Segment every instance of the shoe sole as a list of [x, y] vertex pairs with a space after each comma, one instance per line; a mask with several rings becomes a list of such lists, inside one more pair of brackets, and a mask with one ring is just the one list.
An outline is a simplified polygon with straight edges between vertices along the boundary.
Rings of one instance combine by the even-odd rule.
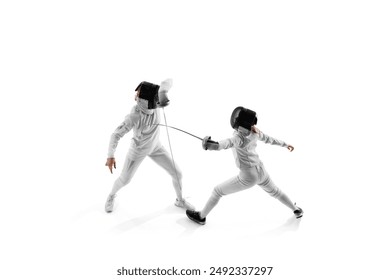
[[297, 210], [295, 211], [302, 211], [298, 214], [294, 214], [296, 213], [293, 214], [297, 217], [295, 218], [298, 219], [302, 217], [304, 213], [305, 212], [301, 209], [303, 208], [297, 207]]
[[188, 218], [194, 222], [201, 225], [205, 225], [205, 222], [202, 222], [195, 219], [188, 215], [187, 216]]
[[297, 219], [298, 219], [302, 217], [304, 213], [301, 209], [302, 212], [301, 213], [297, 215], [294, 213], [294, 216], [295, 214]]

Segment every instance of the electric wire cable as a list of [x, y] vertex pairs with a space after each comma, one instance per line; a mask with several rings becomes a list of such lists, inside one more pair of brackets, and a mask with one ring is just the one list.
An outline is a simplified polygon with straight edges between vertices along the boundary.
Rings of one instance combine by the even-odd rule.
[[182, 189], [181, 183], [178, 176], [175, 162], [172, 150], [170, 138], [168, 130], [168, 127], [165, 113], [164, 108], [162, 108], [163, 112], [165, 125], [168, 139], [169, 146], [172, 159], [172, 161], [176, 176], [180, 189], [181, 191]]

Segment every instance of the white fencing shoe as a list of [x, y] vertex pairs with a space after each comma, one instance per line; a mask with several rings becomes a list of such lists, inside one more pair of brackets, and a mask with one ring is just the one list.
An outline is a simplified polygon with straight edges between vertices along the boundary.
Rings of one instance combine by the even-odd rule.
[[113, 211], [114, 201], [114, 200], [116, 196], [116, 194], [109, 194], [109, 195], [106, 202], [105, 206], [105, 210], [107, 213], [111, 213]]
[[178, 200], [180, 199], [176, 199], [175, 204], [175, 206], [183, 208], [189, 210], [195, 210], [195, 207], [191, 204], [188, 202], [183, 198], [184, 199]]

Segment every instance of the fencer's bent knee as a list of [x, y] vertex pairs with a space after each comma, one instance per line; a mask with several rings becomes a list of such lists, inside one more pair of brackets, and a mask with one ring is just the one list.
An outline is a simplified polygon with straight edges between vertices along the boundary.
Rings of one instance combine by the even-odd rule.
[[183, 176], [181, 170], [177, 168], [176, 167], [176, 171], [175, 174], [171, 175], [176, 177], [177, 175], [177, 179], [181, 181]]
[[217, 186], [213, 189], [212, 194], [212, 196], [216, 197], [220, 197], [219, 198], [223, 196], [224, 195], [220, 187], [218, 186]]
[[181, 170], [176, 166], [172, 165], [171, 167], [166, 169], [166, 170], [168, 173], [173, 179], [173, 180], [177, 180], [181, 181], [183, 176]]
[[131, 175], [129, 174], [121, 174], [121, 175], [118, 179], [118, 180], [123, 186], [128, 184], [129, 183], [131, 179]]
[[277, 198], [281, 195], [281, 191], [268, 177], [267, 180], [259, 185], [263, 188], [264, 192], [265, 191], [272, 197]]
[[276, 187], [269, 192], [267, 193], [272, 197], [273, 197], [277, 199], [279, 196], [280, 198], [281, 193], [280, 189]]

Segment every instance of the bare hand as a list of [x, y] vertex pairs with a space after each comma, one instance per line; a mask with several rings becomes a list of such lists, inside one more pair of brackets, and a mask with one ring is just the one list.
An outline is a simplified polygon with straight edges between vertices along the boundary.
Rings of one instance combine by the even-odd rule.
[[294, 149], [294, 147], [290, 145], [287, 146], [287, 147], [290, 152], [292, 152]]
[[105, 166], [109, 166], [108, 167], [111, 173], [114, 173], [112, 172], [112, 168], [113, 166], [116, 170], [116, 163], [115, 158], [107, 158], [107, 160]]

